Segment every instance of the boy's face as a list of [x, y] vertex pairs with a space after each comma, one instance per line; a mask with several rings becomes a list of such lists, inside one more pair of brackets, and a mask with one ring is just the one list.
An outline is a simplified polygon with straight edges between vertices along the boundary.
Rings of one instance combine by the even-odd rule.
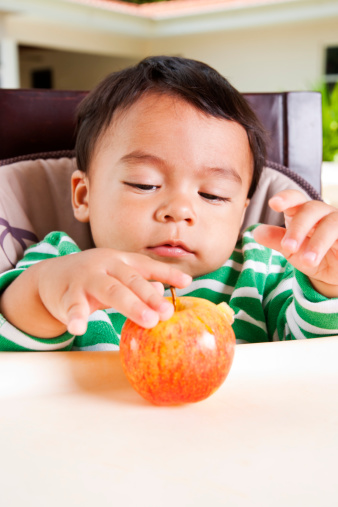
[[115, 115], [112, 123], [96, 144], [88, 175], [75, 171], [72, 182], [74, 214], [81, 221], [90, 221], [93, 238], [96, 247], [105, 247], [144, 254], [154, 259], [169, 263], [194, 277], [210, 272], [220, 267], [230, 256], [235, 246], [248, 200], [247, 195], [251, 180], [253, 163], [247, 135], [243, 127], [234, 122], [205, 115], [181, 99], [153, 94], [147, 94], [142, 97], [130, 108]]

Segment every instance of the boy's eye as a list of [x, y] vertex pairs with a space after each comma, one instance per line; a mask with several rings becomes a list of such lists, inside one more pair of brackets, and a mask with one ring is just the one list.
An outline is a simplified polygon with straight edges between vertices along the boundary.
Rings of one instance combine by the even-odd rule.
[[221, 202], [230, 202], [230, 199], [226, 197], [216, 196], [217, 195], [201, 192], [199, 192], [199, 195], [205, 199], [211, 202], [216, 202], [214, 203]]
[[128, 182], [124, 182], [124, 184], [133, 188], [144, 191], [151, 191], [155, 190], [160, 187], [158, 186], [145, 184], [133, 183]]

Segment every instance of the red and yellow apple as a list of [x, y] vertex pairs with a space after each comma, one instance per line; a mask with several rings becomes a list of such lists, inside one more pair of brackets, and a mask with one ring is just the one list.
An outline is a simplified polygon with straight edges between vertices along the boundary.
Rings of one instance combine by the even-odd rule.
[[233, 359], [235, 346], [235, 336], [231, 325], [233, 321], [233, 312], [225, 302], [217, 305], [204, 299], [192, 297], [178, 297], [176, 301], [176, 308], [172, 317], [151, 329], [144, 329], [130, 320], [126, 321], [122, 329], [120, 347], [120, 355], [123, 369], [131, 384], [137, 392], [147, 400], [157, 405], [172, 405], [200, 401], [208, 397], [217, 390], [226, 378], [231, 367]]

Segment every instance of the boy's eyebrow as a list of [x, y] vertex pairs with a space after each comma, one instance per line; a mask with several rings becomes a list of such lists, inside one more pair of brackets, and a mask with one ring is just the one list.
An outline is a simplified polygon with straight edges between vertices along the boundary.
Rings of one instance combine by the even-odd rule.
[[139, 151], [141, 150], [137, 150], [123, 156], [120, 160], [122, 162], [131, 162], [129, 163], [138, 162], [149, 162], [153, 163], [157, 165], [164, 165], [164, 161], [159, 157], [155, 155], [149, 154], [145, 152]]
[[[159, 157], [139, 150], [137, 150], [123, 156], [120, 160], [123, 162], [137, 163], [138, 162], [150, 162], [156, 165], [161, 166], [165, 166], [165, 161]], [[225, 166], [223, 167], [204, 167], [198, 172], [204, 174], [224, 177], [232, 180], [242, 185], [242, 179], [238, 173], [233, 167], [229, 166]]]
[[233, 167], [229, 166], [226, 166], [222, 167], [208, 167], [201, 170], [207, 174], [224, 177], [228, 179], [230, 179], [240, 184], [242, 184], [242, 179], [238, 173]]

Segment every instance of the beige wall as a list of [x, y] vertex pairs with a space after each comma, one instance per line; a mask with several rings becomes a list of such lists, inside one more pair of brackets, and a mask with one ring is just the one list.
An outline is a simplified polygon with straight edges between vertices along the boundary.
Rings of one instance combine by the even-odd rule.
[[20, 84], [21, 88], [31, 88], [31, 71], [48, 68], [52, 69], [53, 75], [53, 87], [56, 89], [81, 90], [87, 90], [93, 87], [104, 77], [109, 73], [123, 68], [134, 63], [136, 59], [120, 57], [70, 52], [65, 51], [21, 48], [19, 52], [20, 56]]
[[[174, 54], [203, 60], [216, 68], [242, 91], [274, 91], [310, 89], [318, 83], [324, 71], [325, 49], [328, 45], [338, 45], [338, 20], [334, 20], [241, 30], [166, 38], [158, 38], [154, 41], [138, 40], [134, 38], [118, 37], [110, 38], [103, 34], [87, 33], [85, 45], [79, 43], [84, 34], [57, 28], [54, 24], [52, 41], [49, 47], [57, 47], [57, 40], [61, 49], [41, 51], [20, 51], [20, 87], [30, 86], [29, 72], [34, 68], [52, 67], [55, 78], [55, 88], [88, 89], [95, 85], [103, 76], [112, 71], [132, 63], [149, 54]], [[33, 32], [30, 32], [31, 44], [34, 40]], [[42, 45], [43, 36], [41, 32], [39, 41]], [[70, 51], [62, 49], [68, 47]]]
[[153, 47], [153, 52], [179, 54], [184, 56], [203, 60], [215, 67], [242, 91], [274, 91], [311, 89], [318, 81], [324, 72], [325, 56], [325, 48], [329, 45], [338, 45], [338, 19], [331, 21], [271, 27], [206, 35], [195, 37], [177, 37], [173, 40], [159, 40]]

